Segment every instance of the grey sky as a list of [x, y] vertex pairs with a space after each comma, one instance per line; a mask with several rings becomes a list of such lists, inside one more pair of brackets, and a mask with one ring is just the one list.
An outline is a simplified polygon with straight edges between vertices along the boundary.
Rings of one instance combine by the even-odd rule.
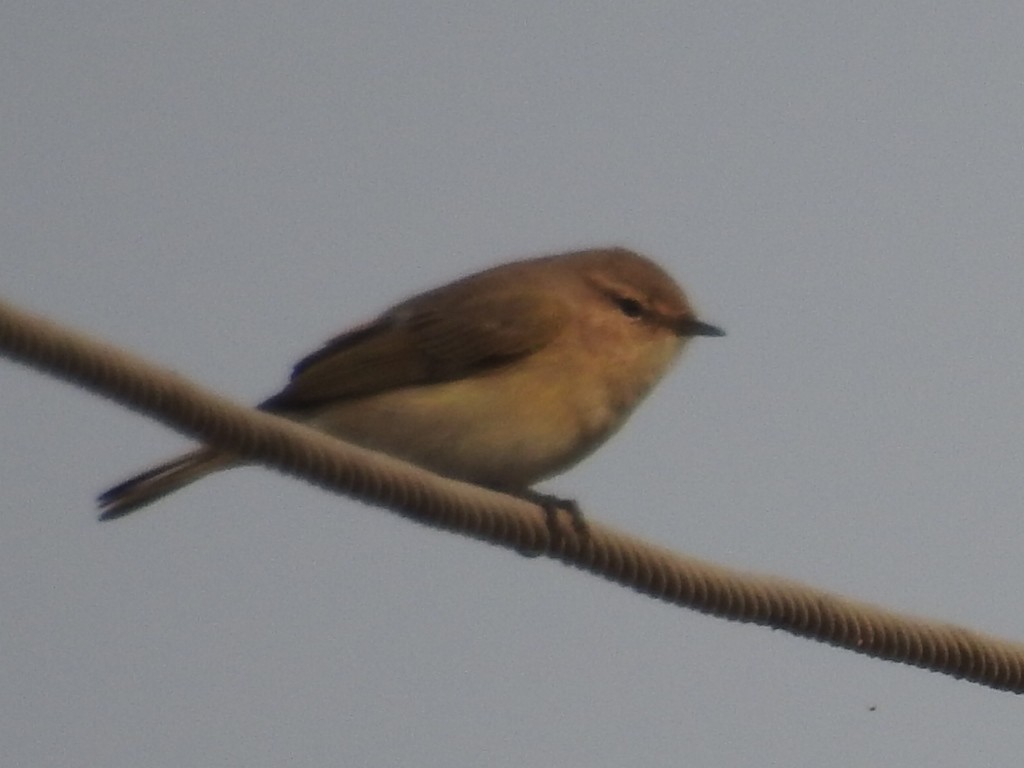
[[[858, 598], [1024, 640], [1020, 607], [1024, 346], [1024, 7], [1014, 3], [680, 4], [321, 2], [227, 4], [13, 1], [0, 10], [2, 296], [125, 346], [246, 402], [277, 390], [293, 362], [329, 336], [412, 293], [509, 257], [619, 242], [650, 254], [685, 284], [702, 315], [730, 331], [725, 340], [700, 339], [624, 431], [589, 461], [545, 487], [578, 498], [591, 515], [670, 547], [735, 566], [799, 579]], [[92, 497], [107, 486], [186, 443], [134, 414], [0, 360], [0, 509], [0, 755], [5, 766], [458, 765], [1012, 765], [1021, 759], [1020, 701], [1011, 695], [668, 607], [544, 560], [532, 560], [426, 529], [255, 468], [214, 477], [121, 524], [97, 525]]]

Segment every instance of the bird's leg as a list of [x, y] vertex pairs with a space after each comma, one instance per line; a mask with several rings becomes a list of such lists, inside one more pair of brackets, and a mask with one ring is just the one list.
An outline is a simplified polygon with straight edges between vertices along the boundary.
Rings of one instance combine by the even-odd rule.
[[576, 500], [542, 493], [529, 489], [523, 495], [524, 499], [537, 504], [545, 513], [549, 520], [549, 525], [556, 527], [558, 511], [564, 511], [570, 516], [573, 528], [578, 535], [586, 534], [587, 524], [584, 516]]
[[562, 531], [558, 524], [558, 515], [560, 511], [567, 513], [571, 519], [573, 529], [577, 536], [582, 537], [587, 534], [587, 524], [583, 514], [578, 504], [575, 500], [542, 493], [529, 489], [517, 494], [525, 500], [537, 504], [544, 513], [552, 545], [558, 543], [563, 537]]

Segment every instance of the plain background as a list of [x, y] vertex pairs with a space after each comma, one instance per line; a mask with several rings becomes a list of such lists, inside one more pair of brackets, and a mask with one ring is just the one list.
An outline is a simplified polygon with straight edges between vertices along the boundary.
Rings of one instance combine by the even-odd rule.
[[[280, 388], [293, 362], [331, 335], [418, 291], [508, 258], [610, 242], [649, 252], [684, 283], [704, 317], [728, 329], [727, 339], [700, 339], [620, 435], [587, 462], [544, 487], [579, 499], [591, 515], [674, 549], [1011, 638], [1021, 638], [1024, 322], [1024, 6], [1017, 2], [679, 3], [149, 2], [11, 2], [0, 9], [0, 291], [5, 298], [133, 350], [248, 403]], [[421, 766], [691, 766], [1018, 765], [1024, 742], [1022, 700], [1006, 693], [670, 607], [543, 559], [535, 560], [427, 529], [257, 468], [214, 477], [129, 520], [97, 525], [92, 497], [106, 486], [188, 444], [145, 418], [0, 359], [0, 761], [6, 766], [416, 765]]]

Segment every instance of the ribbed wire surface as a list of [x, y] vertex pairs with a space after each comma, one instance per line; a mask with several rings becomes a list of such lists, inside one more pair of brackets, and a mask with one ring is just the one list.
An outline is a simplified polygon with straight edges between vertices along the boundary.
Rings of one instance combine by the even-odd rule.
[[116, 349], [0, 302], [0, 348], [7, 356], [96, 392], [152, 417], [185, 434], [313, 482], [389, 508], [419, 522], [527, 552], [541, 552], [651, 596], [730, 620], [760, 624], [879, 658], [906, 663], [1015, 693], [1024, 692], [1024, 645], [996, 639], [960, 627], [908, 617], [780, 579], [741, 573], [668, 551], [589, 520], [585, 534], [578, 535], [564, 514], [553, 537], [546, 516], [528, 502], [436, 476], [403, 462], [344, 443], [283, 419], [242, 407]]

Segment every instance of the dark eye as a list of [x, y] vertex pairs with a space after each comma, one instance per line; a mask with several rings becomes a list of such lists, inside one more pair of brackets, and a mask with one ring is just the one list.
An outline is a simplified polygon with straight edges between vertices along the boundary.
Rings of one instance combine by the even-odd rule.
[[624, 315], [630, 318], [639, 318], [643, 313], [643, 306], [638, 300], [627, 297], [616, 297], [615, 300], [617, 306]]

